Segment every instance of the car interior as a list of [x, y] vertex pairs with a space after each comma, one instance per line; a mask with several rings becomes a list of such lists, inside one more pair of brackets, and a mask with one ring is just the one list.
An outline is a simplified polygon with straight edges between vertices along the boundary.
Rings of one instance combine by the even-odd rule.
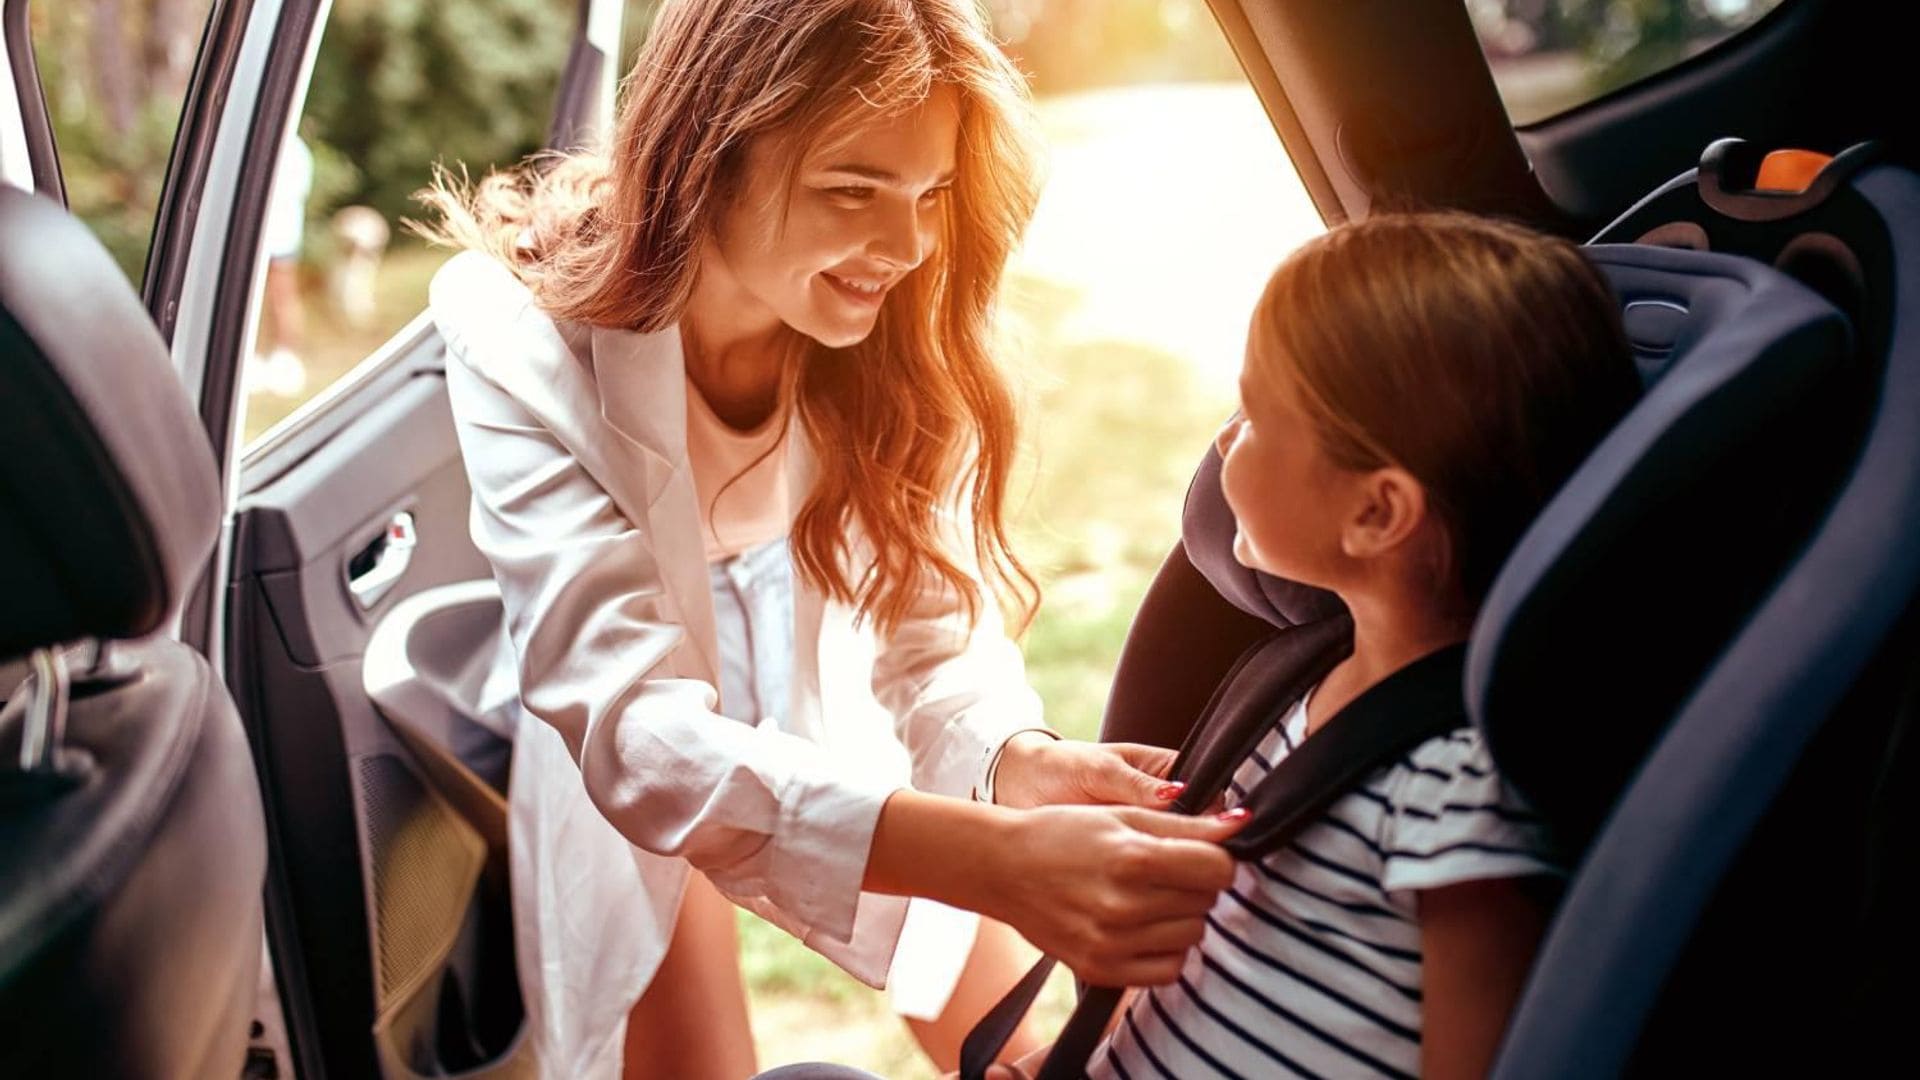
[[[1616, 288], [1646, 394], [1533, 523], [1497, 579], [1469, 643], [1466, 701], [1504, 775], [1553, 826], [1573, 871], [1495, 1067], [1501, 1077], [1862, 1069], [1892, 1059], [1913, 994], [1902, 977], [1920, 955], [1920, 808], [1912, 728], [1920, 671], [1920, 194], [1897, 8], [1837, 0], [1786, 0], [1738, 36], [1591, 102], [1515, 128], [1461, 0], [1211, 0], [1212, 10], [1328, 225], [1395, 208], [1447, 207], [1514, 218], [1583, 243]], [[251, 1067], [304, 1077], [536, 1076], [514, 969], [505, 822], [514, 687], [486, 662], [502, 628], [498, 594], [467, 534], [468, 488], [452, 430], [439, 337], [419, 318], [317, 408], [242, 455], [231, 432], [262, 205], [327, 4], [312, 0], [216, 4], [200, 50], [143, 290], [136, 292], [63, 204], [58, 165], [16, 0], [0, 3], [21, 137], [0, 150], [0, 622], [0, 956], [0, 1075], [227, 1076]], [[1179, 747], [1218, 681], [1249, 643], [1335, 614], [1330, 596], [1237, 566], [1213, 450], [1201, 456], [1166, 562], [1131, 622], [1101, 737]], [[553, 126], [555, 146], [579, 141], [612, 99], [608, 0], [584, 0]], [[276, 1018], [255, 1006], [265, 951]], [[284, 1032], [283, 1061], [262, 1040], [263, 1025]]]

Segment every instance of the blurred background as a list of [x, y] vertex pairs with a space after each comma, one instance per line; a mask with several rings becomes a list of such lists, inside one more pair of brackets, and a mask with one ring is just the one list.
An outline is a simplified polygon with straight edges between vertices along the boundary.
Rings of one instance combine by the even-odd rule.
[[[1006, 361], [1023, 379], [1030, 419], [1015, 514], [1017, 546], [1047, 591], [1041, 614], [1024, 641], [1031, 676], [1057, 729], [1080, 738], [1096, 734], [1110, 673], [1132, 611], [1176, 534], [1186, 481], [1218, 424], [1231, 412], [1245, 320], [1272, 266], [1323, 226], [1203, 0], [986, 0], [995, 31], [1031, 79], [1050, 152], [1045, 196], [1008, 283]], [[247, 368], [246, 438], [250, 444], [298, 409], [322, 407], [326, 392], [423, 311], [427, 281], [448, 253], [424, 247], [401, 227], [435, 162], [464, 166], [476, 177], [540, 148], [576, 15], [573, 0], [334, 0], [297, 135], [280, 165], [267, 233], [258, 342]], [[34, 6], [31, 27], [73, 209], [98, 232], [137, 286], [144, 273], [153, 215], [210, 0], [67, 0]], [[1540, 120], [1691, 56], [1757, 20], [1779, 0], [1464, 0], [1516, 124]], [[742, 913], [743, 951], [762, 1066], [807, 1059], [843, 1061], [892, 1077], [931, 1076], [883, 1000], [779, 932]], [[650, 23], [655, 0], [630, 5], [624, 72]], [[1041, 1006], [1049, 1030], [1066, 1015], [1072, 987], [1058, 976]]]

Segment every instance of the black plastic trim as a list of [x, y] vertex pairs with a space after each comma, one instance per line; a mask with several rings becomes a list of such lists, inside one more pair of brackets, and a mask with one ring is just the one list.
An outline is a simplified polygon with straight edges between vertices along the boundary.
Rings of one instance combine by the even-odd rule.
[[215, 0], [183, 101], [182, 112], [157, 210], [142, 283], [142, 297], [164, 340], [171, 345], [192, 235], [197, 221], [218, 127], [230, 90], [252, 0]]

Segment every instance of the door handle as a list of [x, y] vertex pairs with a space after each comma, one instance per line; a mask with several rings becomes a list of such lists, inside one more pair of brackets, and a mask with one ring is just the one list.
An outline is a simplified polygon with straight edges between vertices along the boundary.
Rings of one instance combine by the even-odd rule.
[[414, 518], [410, 512], [400, 511], [394, 514], [381, 534], [348, 563], [348, 587], [356, 602], [365, 610], [378, 604], [394, 586], [409, 566], [417, 543]]

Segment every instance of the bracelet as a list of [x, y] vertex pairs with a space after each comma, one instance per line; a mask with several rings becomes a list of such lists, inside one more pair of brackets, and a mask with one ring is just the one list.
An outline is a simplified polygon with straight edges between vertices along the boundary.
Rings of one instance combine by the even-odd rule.
[[1013, 738], [1021, 734], [1032, 732], [1042, 733], [1057, 741], [1063, 737], [1047, 727], [1036, 726], [1019, 729], [1008, 734], [988, 755], [983, 763], [982, 779], [975, 787], [972, 794], [975, 801], [992, 804], [996, 802], [995, 793], [995, 781], [998, 768], [1006, 748]]

